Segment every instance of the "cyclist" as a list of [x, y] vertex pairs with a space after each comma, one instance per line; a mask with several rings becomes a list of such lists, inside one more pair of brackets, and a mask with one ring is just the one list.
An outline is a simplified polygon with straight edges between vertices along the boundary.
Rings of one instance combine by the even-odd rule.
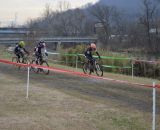
[[41, 42], [40, 40], [34, 49], [35, 54], [36, 58], [36, 62], [38, 62], [40, 59], [40, 62], [43, 58], [42, 53], [42, 49], [47, 57], [48, 55], [46, 48], [46, 44], [42, 39]]
[[14, 50], [14, 54], [18, 57], [18, 59], [22, 58], [23, 60], [24, 56], [24, 52], [25, 53], [29, 55], [29, 52], [24, 48], [25, 46], [25, 42], [23, 41], [19, 41], [21, 42], [18, 42]]
[[94, 52], [98, 55], [99, 59], [101, 58], [99, 54], [96, 49], [96, 44], [95, 43], [91, 43], [87, 49], [86, 50], [84, 54], [85, 56], [91, 64], [92, 66], [94, 64], [95, 60], [93, 57], [93, 54], [92, 53]]

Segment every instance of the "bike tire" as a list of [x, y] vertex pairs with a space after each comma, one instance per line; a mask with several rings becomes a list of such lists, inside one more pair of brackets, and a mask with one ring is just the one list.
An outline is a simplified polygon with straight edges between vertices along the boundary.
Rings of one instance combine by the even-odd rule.
[[[20, 60], [19, 62], [18, 57], [12, 57], [12, 62], [16, 63], [20, 63]], [[20, 66], [16, 65], [12, 65], [15, 67], [19, 69], [20, 69]]]
[[91, 70], [89, 66], [89, 63], [87, 62], [86, 61], [83, 65], [83, 70], [84, 74], [89, 74], [90, 75], [91, 74]]
[[[50, 71], [46, 68], [43, 68], [42, 70], [44, 74], [48, 75]], [[44, 66], [49, 67], [49, 63], [48, 65], [47, 61], [42, 61], [41, 65]]]
[[103, 74], [103, 68], [99, 63], [95, 63], [95, 71], [97, 75], [97, 76], [101, 76], [102, 78]]
[[[39, 72], [39, 68], [37, 67], [36, 67], [31, 66], [31, 71], [36, 72], [34, 73], [38, 73]], [[31, 64], [37, 65], [36, 61], [34, 60], [32, 60]]]
[[[21, 60], [23, 60], [22, 64], [30, 64], [30, 60], [28, 58], [24, 58]], [[24, 66], [20, 68], [24, 68], [25, 71], [26, 69], [27, 71], [28, 67]]]

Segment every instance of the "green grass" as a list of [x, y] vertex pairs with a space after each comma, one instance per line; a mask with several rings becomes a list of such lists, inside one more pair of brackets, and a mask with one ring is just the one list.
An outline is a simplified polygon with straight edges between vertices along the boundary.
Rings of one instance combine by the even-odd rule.
[[[132, 76], [128, 75], [114, 73], [106, 72], [104, 73], [104, 77], [110, 78], [118, 80], [122, 80], [127, 81], [134, 83], [136, 83], [134, 82], [143, 84], [152, 85], [153, 82], [156, 82], [156, 84], [160, 84], [159, 80], [150, 78], [140, 77], [135, 77], [135, 75], [132, 79]], [[50, 66], [56, 67], [59, 68], [66, 69], [74, 71], [83, 72], [81, 68], [77, 68], [77, 70], [75, 66], [73, 67], [63, 64], [64, 65], [51, 61], [53, 60], [50, 60], [48, 61]], [[13, 59], [12, 58], [13, 54], [11, 54], [5, 51], [4, 51], [2, 52], [1, 53], [1, 58], [9, 60]]]
[[125, 129], [123, 128], [133, 130], [131, 129], [139, 130], [137, 129], [142, 130], [146, 130], [146, 128], [140, 124], [139, 119], [135, 117], [130, 117], [126, 118], [128, 117], [123, 115], [122, 116], [116, 117], [112, 117], [112, 124], [118, 128], [121, 129]]
[[[115, 73], [111, 73], [105, 72], [103, 77], [112, 78], [112, 79], [121, 80], [128, 81], [134, 83], [136, 83], [134, 82], [143, 84], [152, 85], [153, 82], [156, 82], [158, 84], [160, 83], [159, 80], [150, 78], [140, 77], [135, 77], [135, 75], [132, 79], [132, 76], [128, 75], [119, 74]], [[66, 69], [74, 71], [82, 72], [83, 73], [82, 69], [81, 68], [77, 68], [64, 65], [57, 64], [50, 62], [50, 64], [49, 62], [50, 66], [54, 66], [54, 67]]]

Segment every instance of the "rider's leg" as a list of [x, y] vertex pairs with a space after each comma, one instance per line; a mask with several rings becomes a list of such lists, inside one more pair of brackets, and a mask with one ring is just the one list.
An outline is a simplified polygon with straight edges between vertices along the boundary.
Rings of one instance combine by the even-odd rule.
[[39, 55], [40, 61], [41, 65], [43, 60], [42, 54]]
[[[40, 63], [38, 64], [42, 65], [43, 64], [42, 60], [43, 62], [43, 58], [41, 52], [39, 55], [39, 61]], [[38, 70], [43, 71], [43, 69], [41, 68]]]
[[94, 72], [93, 64], [94, 66], [93, 62], [94, 64], [93, 59], [93, 57], [89, 55], [90, 56], [86, 56], [86, 58], [87, 58], [89, 63], [89, 67], [92, 73], [93, 72]]
[[95, 60], [92, 56], [92, 60], [90, 61], [91, 63], [91, 71], [94, 72], [95, 67], [94, 62], [95, 64]]
[[21, 51], [20, 55], [22, 59], [22, 63], [24, 63], [24, 55]]
[[94, 65], [95, 64], [95, 60], [92, 56], [92, 65]]
[[17, 55], [18, 61], [19, 63], [20, 61], [20, 54], [19, 53], [15, 53], [16, 57]]
[[36, 61], [35, 59], [37, 65], [38, 63], [38, 57], [36, 55]]
[[37, 53], [35, 53], [36, 58], [35, 62], [36, 60], [36, 64], [40, 64], [38, 63], [39, 59], [39, 54]]

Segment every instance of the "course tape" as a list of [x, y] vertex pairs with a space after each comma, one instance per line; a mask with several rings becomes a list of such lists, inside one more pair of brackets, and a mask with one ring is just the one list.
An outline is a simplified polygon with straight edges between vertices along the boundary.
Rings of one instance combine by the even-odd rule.
[[[32, 64], [27, 64], [17, 63], [2, 59], [0, 59], [0, 62], [3, 63], [14, 65], [26, 67], [35, 67], [44, 69], [48, 69], [48, 70], [57, 72], [66, 73], [70, 74], [77, 75], [84, 77], [94, 78], [97, 79], [101, 79], [110, 81], [114, 81], [115, 82], [128, 84], [133, 85], [141, 86], [146, 87], [153, 88], [153, 86], [151, 85], [142, 84], [138, 83], [133, 83], [126, 81], [113, 79], [104, 77], [100, 77], [92, 75], [85, 74], [81, 72], [78, 72], [70, 70], [62, 69], [53, 67], [49, 67], [40, 65]], [[154, 87], [159, 88], [160, 88], [160, 85], [157, 85]]]
[[30, 66], [26, 64], [13, 62], [1, 59], [0, 58], [0, 62], [3, 63], [15, 65], [18, 66], [27, 67]]

